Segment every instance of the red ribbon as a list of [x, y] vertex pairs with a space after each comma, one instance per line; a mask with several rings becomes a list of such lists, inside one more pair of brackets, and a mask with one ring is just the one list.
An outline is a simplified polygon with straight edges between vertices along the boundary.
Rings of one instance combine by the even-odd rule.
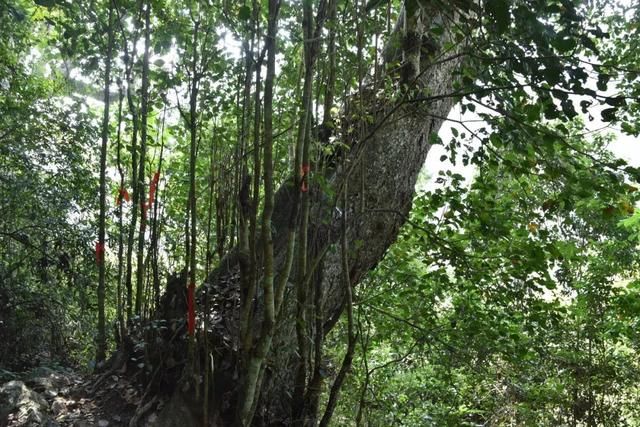
[[308, 164], [302, 164], [301, 167], [301, 192], [305, 193], [309, 190], [307, 179], [308, 181], [308, 176], [310, 172], [310, 165]]
[[188, 332], [189, 336], [194, 336], [195, 330], [195, 283], [191, 282], [188, 287], [187, 299], [187, 303], [188, 319], [187, 317], [188, 325]]
[[96, 262], [98, 265], [102, 264], [104, 260], [105, 246], [103, 242], [96, 242], [95, 250]]
[[150, 184], [149, 198], [149, 202], [148, 202], [150, 209], [152, 205], [153, 205], [158, 184], [160, 175], [160, 171], [156, 171], [158, 172], [155, 172]]
[[130, 202], [130, 196], [127, 190], [123, 187], [121, 187], [118, 192], [116, 196], [116, 205], [118, 205], [122, 202], [123, 198], [126, 202]]
[[152, 208], [154, 202], [160, 175], [160, 171], [156, 171], [150, 183], [149, 197], [148, 202], [141, 202], [141, 207], [143, 219], [146, 221], [146, 216], [147, 210]]

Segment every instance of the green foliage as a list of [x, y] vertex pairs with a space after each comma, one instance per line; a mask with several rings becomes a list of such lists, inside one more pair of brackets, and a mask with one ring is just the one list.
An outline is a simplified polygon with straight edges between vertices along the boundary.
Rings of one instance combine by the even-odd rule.
[[[455, 171], [439, 172], [436, 190], [416, 196], [410, 220], [385, 259], [355, 292], [359, 352], [335, 417], [336, 426], [358, 421], [372, 425], [640, 425], [637, 399], [640, 364], [637, 353], [640, 286], [637, 273], [640, 214], [635, 209], [640, 171], [613, 157], [606, 148], [614, 137], [586, 132], [585, 122], [596, 118], [630, 136], [640, 135], [638, 9], [604, 1], [535, 0], [433, 3], [419, 0], [386, 2], [371, 0], [362, 11], [361, 2], [338, 1], [335, 29], [335, 70], [320, 59], [314, 78], [313, 111], [300, 111], [304, 61], [300, 2], [281, 2], [275, 95], [274, 184], [291, 181], [297, 124], [301, 114], [308, 113], [313, 144], [311, 186], [333, 203], [339, 195], [330, 172], [314, 169], [321, 160], [355, 148], [363, 128], [370, 129], [390, 110], [410, 104], [425, 110], [445, 96], [459, 101], [460, 110], [484, 121], [478, 129], [465, 119], [453, 121], [442, 159], [476, 169], [472, 184]], [[45, 358], [86, 364], [93, 353], [96, 275], [95, 258], [98, 134], [102, 95], [108, 5], [117, 10], [108, 160], [107, 319], [112, 325], [124, 296], [123, 262], [116, 255], [120, 240], [137, 232], [131, 228], [133, 208], [121, 193], [132, 193], [132, 178], [140, 152], [143, 1], [0, 1], [0, 270], [0, 341], [14, 344], [0, 353], [0, 367], [19, 369]], [[158, 337], [170, 327], [154, 319], [154, 286], [185, 266], [190, 124], [196, 122], [196, 170], [198, 281], [239, 242], [239, 188], [261, 160], [261, 97], [246, 72], [263, 61], [266, 3], [254, 12], [249, 2], [207, 2], [152, 0], [151, 5], [151, 53], [147, 155], [140, 180], [148, 194], [152, 175], [160, 171], [156, 209], [146, 205], [149, 235], [144, 235], [148, 266], [142, 316], [131, 320], [139, 332], [132, 359], [150, 374], [161, 362], [146, 360], [145, 337]], [[432, 49], [430, 37], [446, 37], [437, 56], [423, 61], [428, 73], [444, 61], [461, 60], [448, 95], [406, 92], [398, 81], [396, 63], [406, 52], [386, 64], [381, 58], [403, 47], [398, 38], [383, 46], [403, 3], [409, 17], [437, 6], [444, 17], [461, 16], [459, 23], [434, 22], [420, 42], [422, 51]], [[332, 70], [337, 75], [330, 123], [322, 123], [325, 92]], [[345, 324], [326, 340], [332, 361], [342, 359]], [[323, 145], [315, 140], [321, 124], [333, 133]], [[256, 200], [253, 213], [259, 212], [264, 190], [258, 186]], [[198, 95], [193, 113], [188, 102], [195, 89]], [[356, 253], [368, 242], [349, 242]], [[442, 143], [432, 131], [428, 143]]]
[[17, 4], [0, 5], [0, 26], [5, 29], [0, 46], [0, 64], [2, 87], [0, 91], [0, 201], [3, 214], [0, 218], [0, 302], [2, 307], [0, 334], [3, 342], [10, 343], [0, 355], [0, 364], [14, 368], [28, 366], [41, 360], [59, 359], [77, 363], [92, 344], [94, 281], [91, 228], [87, 213], [96, 203], [94, 171], [89, 167], [95, 160], [90, 143], [96, 136], [91, 116], [85, 113], [87, 107], [81, 100], [62, 96], [61, 83], [42, 74], [42, 64], [36, 55], [31, 59], [27, 54], [31, 43], [39, 37], [42, 26], [28, 17], [28, 12]]
[[569, 2], [484, 2], [485, 30], [472, 40], [472, 60], [465, 63], [457, 89], [465, 95], [461, 112], [476, 113], [489, 125], [476, 129], [464, 122], [455, 123], [441, 161], [461, 159], [464, 167], [475, 165], [476, 173], [470, 185], [457, 172], [441, 171], [435, 181], [441, 187], [416, 197], [411, 217], [399, 240], [358, 291], [359, 355], [335, 425], [341, 425], [355, 418], [369, 425], [638, 425], [637, 384], [640, 374], [637, 338], [637, 243], [640, 218], [634, 208], [637, 203], [638, 170], [615, 158], [607, 149], [612, 137], [586, 133], [578, 110], [590, 121], [596, 113], [603, 122], [620, 122], [623, 133], [637, 135], [637, 85], [638, 49], [629, 46], [631, 35], [637, 33], [638, 9], [606, 4], [585, 14], [585, 5]]
[[[573, 421], [607, 425], [637, 425], [639, 415], [634, 399], [640, 371], [634, 317], [628, 315], [637, 305], [636, 269], [638, 261], [634, 236], [618, 225], [621, 218], [631, 228], [638, 222], [629, 214], [637, 200], [635, 187], [626, 184], [624, 174], [615, 173], [606, 166], [616, 162], [605, 149], [606, 137], [587, 142], [579, 136], [580, 123], [568, 127], [568, 143], [552, 143], [555, 155], [539, 156], [531, 163], [528, 151], [496, 146], [485, 157], [470, 188], [456, 174], [444, 174], [445, 186], [415, 198], [411, 221], [382, 264], [360, 290], [358, 306], [361, 318], [361, 354], [350, 394], [364, 398], [344, 400], [345, 409], [359, 404], [371, 425], [499, 425], [512, 422], [528, 425], [563, 425]], [[502, 142], [510, 138], [513, 128], [506, 123], [494, 130]]]

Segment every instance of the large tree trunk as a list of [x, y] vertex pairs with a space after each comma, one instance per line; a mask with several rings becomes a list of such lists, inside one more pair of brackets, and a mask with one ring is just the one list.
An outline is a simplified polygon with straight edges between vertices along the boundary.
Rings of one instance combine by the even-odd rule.
[[[349, 277], [353, 287], [377, 264], [394, 241], [410, 209], [417, 177], [431, 147], [430, 136], [436, 134], [455, 101], [450, 95], [455, 72], [459, 64], [456, 52], [427, 52], [420, 46], [411, 46], [404, 49], [387, 49], [386, 59], [389, 64], [402, 58], [403, 70], [397, 79], [399, 90], [405, 91], [398, 103], [365, 94], [365, 110], [376, 117], [373, 123], [365, 126], [364, 139], [348, 142], [350, 149], [342, 154], [329, 179], [338, 194], [347, 186], [347, 207], [337, 206], [313, 187], [310, 212], [309, 245], [312, 249], [308, 263], [313, 266], [315, 256], [324, 255], [314, 273], [314, 280], [320, 280], [324, 295], [323, 313], [325, 334], [334, 326], [344, 308], [345, 294], [340, 246], [341, 215], [347, 215], [347, 237], [351, 248], [348, 259]], [[233, 251], [209, 277], [211, 344], [214, 361], [212, 411], [215, 415], [214, 425], [234, 425], [243, 376], [239, 321], [240, 295], [240, 268], [238, 251]], [[290, 425], [297, 421], [291, 419], [297, 356], [296, 329], [296, 294], [292, 283], [286, 290], [282, 309], [278, 316], [272, 346], [261, 376], [261, 386], [253, 423], [257, 425]], [[287, 183], [276, 193], [273, 217], [274, 241], [274, 266], [277, 275], [285, 263], [286, 237], [294, 191], [300, 191], [298, 186]], [[436, 20], [442, 21], [441, 15], [433, 11], [420, 10], [404, 24], [402, 17], [396, 28], [396, 38], [412, 30], [420, 41], [425, 31]], [[191, 393], [183, 393], [166, 409], [165, 425], [185, 425], [186, 419], [183, 411], [178, 419], [168, 415], [178, 407], [182, 410]], [[258, 292], [255, 304], [257, 324], [253, 326], [257, 332], [261, 330], [261, 296]], [[347, 105], [342, 127], [353, 124]], [[407, 101], [417, 96], [428, 99], [419, 103]], [[191, 414], [195, 423], [202, 424], [199, 416]], [[446, 32], [439, 44], [444, 43]], [[290, 277], [296, 278], [295, 270]]]
[[[346, 214], [348, 219], [347, 239], [350, 243], [351, 251], [349, 255], [349, 275], [352, 285], [356, 285], [368, 271], [374, 268], [397, 237], [400, 228], [410, 210], [416, 181], [431, 146], [429, 136], [437, 133], [442, 123], [441, 117], [446, 117], [453, 105], [450, 97], [428, 105], [415, 106], [407, 105], [402, 107], [388, 117], [387, 122], [374, 132], [373, 136], [348, 155], [347, 167], [338, 170], [333, 181], [338, 183], [346, 178], [349, 182], [347, 213], [340, 206], [334, 207], [321, 206], [322, 200], [315, 202], [311, 209], [313, 217], [312, 224], [322, 224], [328, 215], [332, 221], [327, 225], [321, 225], [310, 230], [310, 244], [320, 249], [325, 243], [330, 245], [319, 267], [319, 279], [325, 292], [324, 313], [325, 324], [323, 333], [327, 333], [335, 324], [343, 310], [346, 295], [342, 279], [341, 253], [339, 244], [340, 216]], [[274, 338], [273, 353], [262, 391], [263, 417], [271, 422], [277, 422], [290, 413], [290, 402], [288, 397], [292, 391], [296, 356], [294, 293], [288, 295], [284, 313], [278, 324], [278, 335]], [[451, 92], [451, 77], [455, 60], [435, 68], [424, 76], [430, 80], [430, 93], [438, 94]], [[288, 211], [286, 190], [282, 190], [276, 210]], [[349, 166], [353, 168], [351, 175], [347, 178]]]

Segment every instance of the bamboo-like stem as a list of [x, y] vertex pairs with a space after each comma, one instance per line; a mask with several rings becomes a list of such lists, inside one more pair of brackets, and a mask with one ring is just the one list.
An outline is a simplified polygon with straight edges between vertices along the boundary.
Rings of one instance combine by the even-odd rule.
[[99, 272], [99, 279], [97, 292], [98, 306], [98, 331], [96, 351], [96, 364], [101, 364], [105, 361], [106, 351], [105, 308], [105, 289], [106, 285], [105, 258], [106, 211], [106, 163], [109, 129], [109, 92], [111, 81], [111, 62], [113, 42], [113, 31], [112, 27], [113, 15], [113, 5], [109, 5], [107, 53], [105, 59], [104, 104], [104, 110], [102, 127], [100, 159], [100, 182], [99, 186], [100, 198], [98, 244], [96, 248], [96, 255]]
[[241, 427], [250, 425], [256, 405], [254, 401], [258, 396], [260, 385], [259, 379], [263, 364], [272, 342], [275, 319], [274, 274], [274, 258], [273, 239], [271, 225], [274, 203], [273, 160], [273, 97], [275, 78], [275, 66], [277, 23], [280, 4], [279, 0], [269, 0], [268, 24], [266, 41], [267, 57], [267, 69], [265, 81], [264, 102], [264, 141], [263, 170], [265, 199], [261, 227], [261, 237], [264, 269], [262, 283], [264, 314], [261, 335], [257, 344], [248, 359], [245, 380], [239, 408], [238, 420]]
[[147, 125], [149, 112], [149, 102], [148, 97], [149, 91], [150, 19], [151, 4], [147, 2], [145, 10], [145, 27], [144, 31], [145, 37], [143, 60], [141, 98], [141, 122], [140, 155], [137, 186], [140, 206], [140, 219], [137, 252], [136, 286], [135, 315], [141, 315], [141, 311], [143, 299], [143, 283], [145, 266], [144, 261], [144, 249], [146, 225], [145, 176], [146, 149], [148, 133]]

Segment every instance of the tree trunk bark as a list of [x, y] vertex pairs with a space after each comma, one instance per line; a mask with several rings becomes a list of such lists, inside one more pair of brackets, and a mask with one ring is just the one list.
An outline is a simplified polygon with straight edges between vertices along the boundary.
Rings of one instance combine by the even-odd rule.
[[[404, 91], [397, 104], [365, 92], [365, 111], [374, 117], [373, 124], [356, 122], [349, 118], [349, 106], [345, 107], [343, 126], [365, 127], [365, 137], [357, 141], [342, 141], [351, 146], [328, 178], [341, 202], [339, 208], [314, 186], [309, 187], [310, 200], [308, 237], [311, 247], [316, 248], [309, 260], [309, 277], [313, 272], [314, 280], [319, 280], [325, 296], [323, 306], [324, 334], [330, 331], [339, 318], [345, 306], [347, 294], [343, 277], [349, 277], [352, 286], [358, 283], [368, 271], [374, 268], [394, 241], [410, 209], [417, 177], [431, 148], [430, 137], [435, 136], [455, 101], [450, 95], [459, 56], [454, 49], [446, 53], [437, 52], [415, 58], [422, 50], [413, 46], [410, 52], [386, 53], [387, 62], [397, 61], [400, 54], [411, 70], [396, 78], [399, 89]], [[239, 255], [235, 249], [222, 262], [220, 268], [212, 273], [206, 281], [212, 285], [210, 307], [211, 346], [214, 359], [212, 414], [216, 425], [232, 425], [241, 398], [239, 394], [246, 374], [241, 368], [240, 312]], [[291, 282], [287, 284], [281, 309], [277, 312], [271, 348], [264, 362], [253, 425], [290, 425], [297, 421], [292, 419], [298, 357], [296, 353], [296, 294], [293, 280], [297, 275], [292, 271]], [[276, 280], [287, 264], [288, 221], [297, 186], [286, 182], [275, 195], [271, 225], [273, 232], [273, 274]], [[419, 41], [435, 19], [442, 21], [442, 15], [436, 11], [418, 10], [414, 16], [396, 25], [396, 38], [410, 26]], [[255, 331], [264, 330], [263, 296], [259, 290], [256, 301]], [[346, 239], [350, 247], [347, 262], [341, 259], [341, 223], [346, 214]], [[419, 103], [409, 102], [414, 95], [428, 99]], [[350, 189], [346, 195], [346, 205], [342, 204], [344, 188]], [[349, 272], [343, 272], [343, 264], [349, 265]], [[184, 402], [189, 399], [182, 395], [177, 398]], [[317, 264], [314, 257], [322, 257]], [[174, 425], [167, 419], [166, 425]]]

